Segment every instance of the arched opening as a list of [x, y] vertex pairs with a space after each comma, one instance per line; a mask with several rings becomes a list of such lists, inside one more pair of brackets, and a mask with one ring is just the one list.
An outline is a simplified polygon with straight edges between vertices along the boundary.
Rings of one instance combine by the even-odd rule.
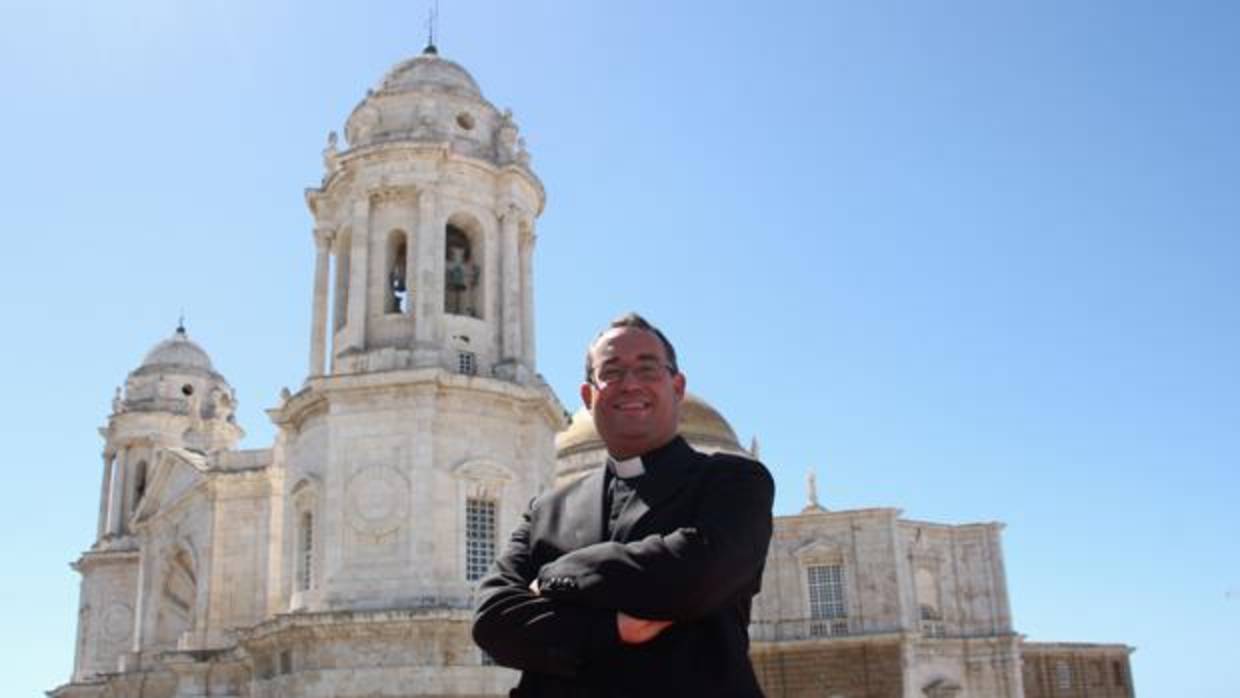
[[136, 510], [146, 492], [148, 483], [148, 466], [146, 460], [141, 460], [136, 465], [134, 471], [134, 479], [133, 492], [130, 505], [131, 512]]
[[385, 312], [389, 314], [401, 314], [410, 312], [409, 284], [407, 270], [408, 236], [402, 230], [394, 230], [389, 234], [386, 247], [385, 282]]
[[481, 266], [479, 262], [479, 245], [475, 244], [478, 236], [471, 234], [468, 228], [454, 221], [447, 224], [445, 232], [445, 249], [444, 308], [446, 313], [481, 318]]

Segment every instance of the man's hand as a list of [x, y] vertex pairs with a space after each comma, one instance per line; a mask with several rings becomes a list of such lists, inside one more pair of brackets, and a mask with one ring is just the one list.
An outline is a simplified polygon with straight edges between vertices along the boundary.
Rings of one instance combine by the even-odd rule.
[[669, 620], [652, 620], [637, 618], [621, 612], [617, 612], [617, 623], [620, 639], [623, 644], [636, 645], [651, 641], [674, 622]]

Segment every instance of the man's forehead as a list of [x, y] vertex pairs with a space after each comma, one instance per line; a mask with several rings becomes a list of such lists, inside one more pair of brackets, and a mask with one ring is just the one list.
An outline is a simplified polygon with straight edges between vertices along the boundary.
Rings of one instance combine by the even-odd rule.
[[666, 353], [662, 344], [654, 334], [644, 329], [631, 327], [611, 328], [598, 337], [591, 348], [591, 352], [600, 363], [621, 358], [648, 358], [666, 361]]

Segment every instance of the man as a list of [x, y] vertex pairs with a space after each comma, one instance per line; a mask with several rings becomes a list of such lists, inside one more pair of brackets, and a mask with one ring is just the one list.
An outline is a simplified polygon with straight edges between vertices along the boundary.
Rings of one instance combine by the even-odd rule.
[[752, 597], [758, 592], [770, 536], [773, 481], [762, 464], [739, 456], [697, 453], [676, 433], [686, 380], [678, 368], [674, 348], [660, 331], [634, 313], [618, 318], [588, 347], [582, 398], [609, 453], [606, 467], [536, 498], [489, 576], [481, 582], [473, 632], [475, 640], [497, 663], [524, 671], [512, 698], [657, 698], [661, 697], [758, 698], [762, 695], [749, 660], [747, 631]]

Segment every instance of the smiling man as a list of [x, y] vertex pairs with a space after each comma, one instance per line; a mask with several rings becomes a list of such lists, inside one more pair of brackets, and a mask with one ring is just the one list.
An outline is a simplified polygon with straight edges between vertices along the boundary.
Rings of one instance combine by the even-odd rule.
[[752, 597], [758, 592], [771, 532], [772, 479], [761, 463], [735, 455], [698, 453], [676, 434], [686, 379], [679, 369], [674, 348], [661, 331], [632, 312], [613, 321], [588, 347], [582, 398], [610, 455], [605, 467], [535, 499], [491, 574], [481, 582], [473, 635], [478, 644], [498, 663], [524, 671], [512, 698], [645, 698], [698, 696], [749, 698], [762, 696], [748, 657], [748, 627]]

